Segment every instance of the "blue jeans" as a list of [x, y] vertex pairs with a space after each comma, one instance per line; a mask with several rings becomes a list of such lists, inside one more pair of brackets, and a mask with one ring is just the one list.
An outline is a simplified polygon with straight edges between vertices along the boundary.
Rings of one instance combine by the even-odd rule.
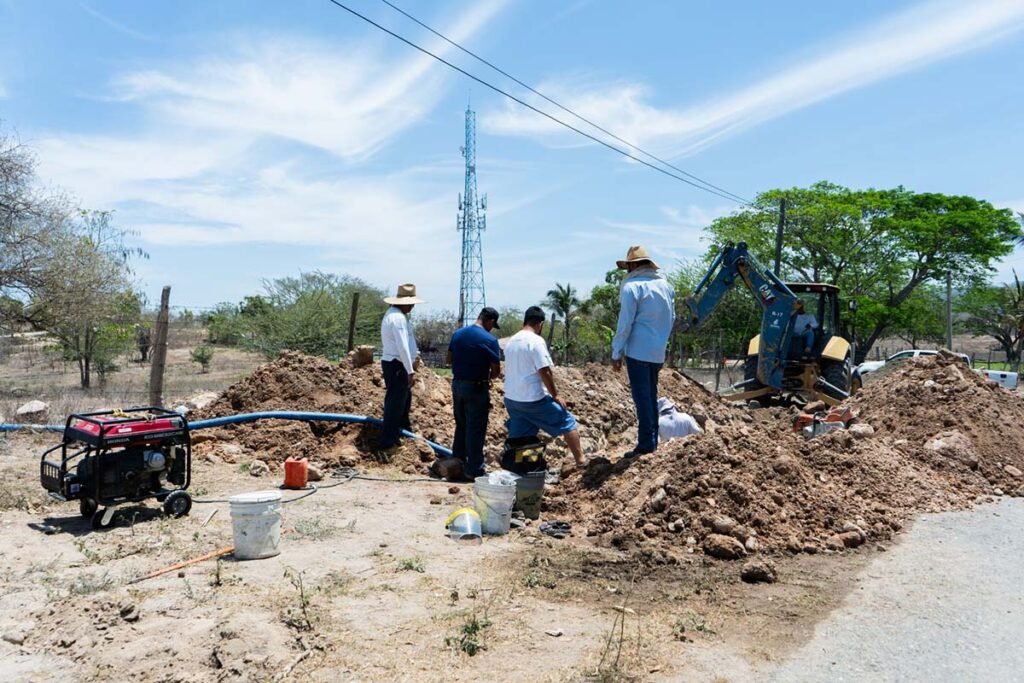
[[412, 396], [409, 384], [409, 376], [404, 366], [400, 360], [382, 361], [382, 369], [386, 390], [384, 402], [383, 423], [378, 444], [379, 448], [384, 449], [392, 447], [399, 443], [401, 429], [411, 430], [410, 413]]
[[813, 349], [815, 342], [815, 331], [812, 329], [808, 329], [801, 333], [798, 334], [803, 341], [803, 345], [801, 349], [801, 352], [808, 348]]
[[465, 476], [471, 478], [484, 475], [484, 447], [491, 404], [490, 399], [489, 383], [460, 380], [453, 380], [452, 384], [453, 404], [455, 420], [455, 432], [452, 450], [453, 456], [463, 461]]
[[655, 451], [658, 443], [658, 412], [657, 408], [658, 392], [658, 377], [662, 364], [640, 361], [626, 356], [625, 361], [632, 396], [636, 409], [638, 425], [638, 437], [636, 451], [640, 453], [650, 453]]

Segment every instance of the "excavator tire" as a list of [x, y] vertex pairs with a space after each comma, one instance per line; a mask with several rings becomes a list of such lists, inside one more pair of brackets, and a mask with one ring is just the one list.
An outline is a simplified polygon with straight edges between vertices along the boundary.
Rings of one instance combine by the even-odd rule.
[[[821, 377], [834, 386], [849, 394], [850, 388], [849, 357], [842, 362], [827, 360], [821, 360]], [[843, 398], [838, 396], [834, 398]]]
[[[758, 356], [753, 355], [746, 358], [744, 366], [744, 380], [757, 380]], [[755, 385], [748, 388], [756, 388], [762, 386], [759, 382]]]

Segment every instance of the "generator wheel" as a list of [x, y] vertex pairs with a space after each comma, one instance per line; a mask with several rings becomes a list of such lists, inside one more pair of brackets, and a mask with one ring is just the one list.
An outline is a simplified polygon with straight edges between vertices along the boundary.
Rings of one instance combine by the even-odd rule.
[[163, 509], [166, 515], [178, 518], [188, 514], [192, 505], [192, 500], [189, 494], [184, 491], [174, 491], [168, 495], [163, 504]]
[[98, 505], [96, 500], [90, 497], [84, 497], [79, 500], [79, 507], [81, 516], [85, 518], [92, 518], [98, 508]]
[[107, 528], [113, 524], [116, 514], [112, 515], [110, 522], [106, 525], [103, 524], [103, 520], [106, 510], [104, 509], [97, 509], [93, 514], [91, 518], [91, 529], [98, 530]]

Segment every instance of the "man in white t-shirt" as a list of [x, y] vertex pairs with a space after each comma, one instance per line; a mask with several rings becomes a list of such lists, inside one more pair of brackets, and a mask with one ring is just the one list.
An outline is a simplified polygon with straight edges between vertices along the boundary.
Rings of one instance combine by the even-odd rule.
[[532, 305], [525, 313], [523, 329], [512, 337], [505, 348], [505, 395], [504, 402], [509, 415], [507, 426], [509, 438], [535, 437], [541, 430], [554, 437], [563, 435], [577, 466], [581, 468], [585, 464], [575, 417], [567, 409], [563, 400], [559, 397], [552, 370], [553, 363], [546, 344], [541, 334], [545, 320], [544, 310]]

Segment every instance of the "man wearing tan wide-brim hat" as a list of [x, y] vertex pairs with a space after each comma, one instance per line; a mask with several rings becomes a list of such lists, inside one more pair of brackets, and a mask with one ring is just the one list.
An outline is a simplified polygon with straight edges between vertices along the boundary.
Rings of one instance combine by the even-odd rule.
[[642, 244], [629, 247], [625, 259], [615, 262], [619, 268], [627, 271], [620, 293], [620, 309], [616, 333], [613, 339], [611, 356], [613, 368], [618, 372], [625, 361], [638, 422], [637, 446], [624, 455], [628, 458], [655, 452], [658, 441], [658, 376], [665, 359], [667, 342], [674, 323], [674, 288], [660, 272], [657, 265]]
[[397, 448], [402, 430], [410, 430], [411, 389], [415, 382], [415, 373], [419, 366], [419, 355], [412, 327], [407, 317], [416, 304], [426, 302], [416, 296], [415, 284], [400, 284], [394, 297], [384, 297], [384, 303], [391, 304], [382, 321], [381, 328], [382, 355], [381, 360], [383, 376], [386, 389], [381, 433], [378, 446], [381, 451], [389, 452]]

